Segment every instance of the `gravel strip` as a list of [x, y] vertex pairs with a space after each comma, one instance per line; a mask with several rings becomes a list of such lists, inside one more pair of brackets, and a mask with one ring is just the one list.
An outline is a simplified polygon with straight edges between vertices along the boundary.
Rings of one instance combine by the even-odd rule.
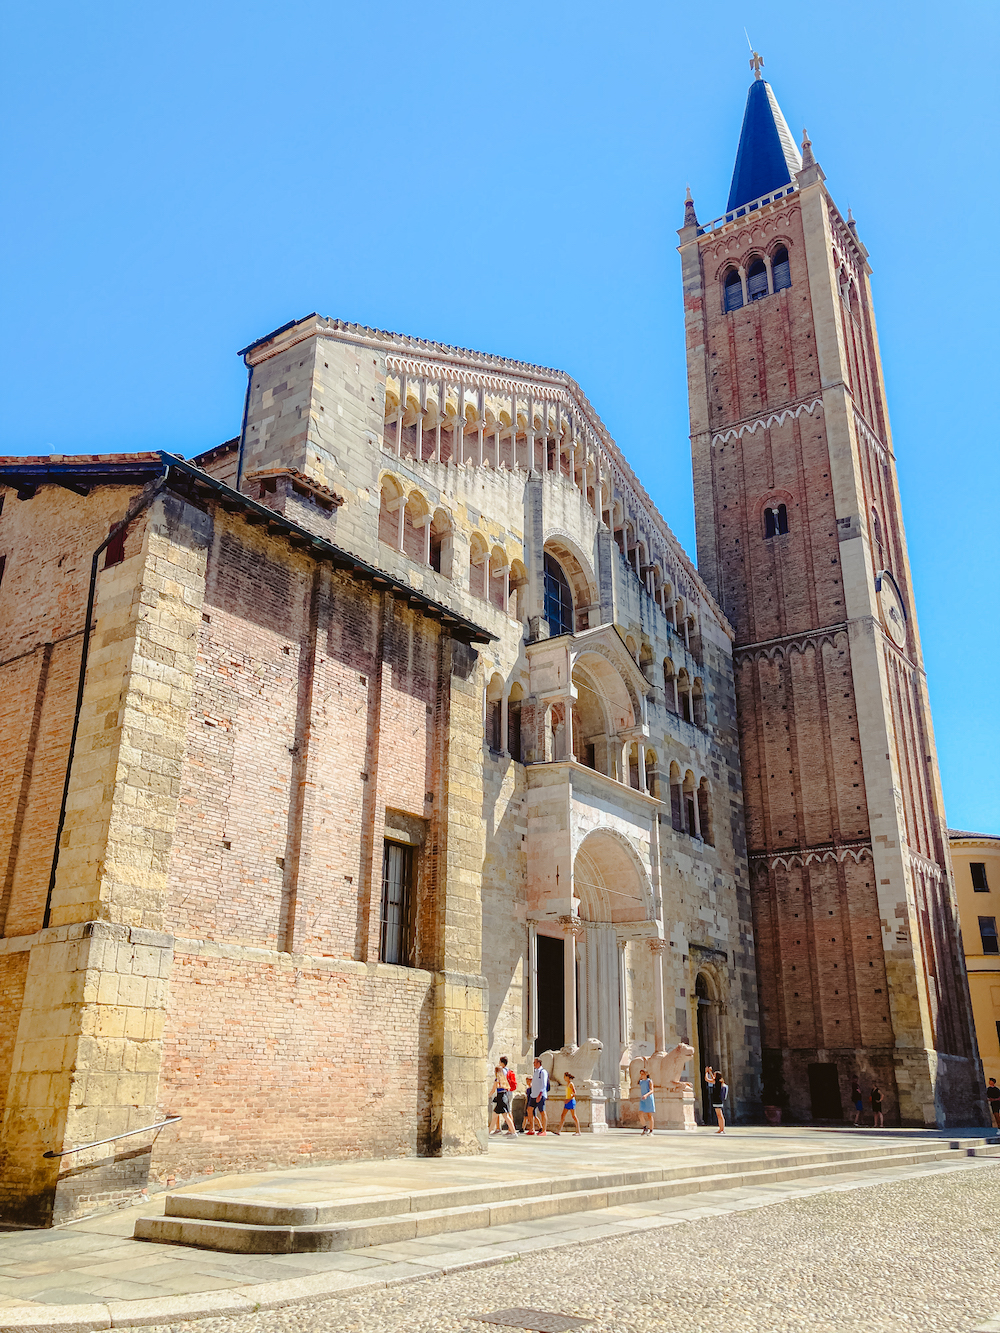
[[968, 1333], [1000, 1311], [1000, 1266], [997, 1261], [997, 1219], [1000, 1215], [1000, 1169], [984, 1163], [983, 1167], [885, 1185], [828, 1192], [743, 1213], [731, 1213], [475, 1271], [452, 1274], [343, 1299], [221, 1319], [160, 1326], [158, 1333], [427, 1333], [489, 1333], [497, 1327], [477, 1321], [474, 1314], [512, 1307], [526, 1307], [591, 1319], [593, 1333], [799, 1333]]

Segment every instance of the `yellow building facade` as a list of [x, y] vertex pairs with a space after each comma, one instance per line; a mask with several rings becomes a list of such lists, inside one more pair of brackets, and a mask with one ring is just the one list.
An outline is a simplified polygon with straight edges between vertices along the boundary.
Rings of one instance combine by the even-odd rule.
[[1000, 919], [1000, 836], [949, 829], [949, 836], [976, 1033], [985, 1078], [994, 1077], [1000, 1084], [1000, 941], [997, 936]]

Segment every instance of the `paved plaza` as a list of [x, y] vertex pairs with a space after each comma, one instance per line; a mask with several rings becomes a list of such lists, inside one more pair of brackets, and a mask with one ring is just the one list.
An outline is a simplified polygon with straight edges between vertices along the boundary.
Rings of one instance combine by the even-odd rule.
[[[283, 1333], [283, 1329], [485, 1329], [471, 1315], [516, 1305], [586, 1316], [598, 1329], [719, 1328], [733, 1329], [898, 1329], [905, 1309], [908, 1329], [971, 1329], [1000, 1310], [994, 1235], [1000, 1187], [996, 1158], [967, 1155], [966, 1145], [986, 1135], [792, 1129], [736, 1128], [727, 1133], [657, 1134], [651, 1142], [618, 1130], [606, 1135], [492, 1142], [486, 1157], [346, 1163], [304, 1170], [226, 1177], [185, 1187], [187, 1192], [284, 1204], [497, 1182], [519, 1182], [529, 1190], [576, 1173], [695, 1168], [720, 1177], [719, 1185], [692, 1193], [328, 1253], [237, 1254], [133, 1240], [136, 1218], [163, 1212], [163, 1196], [148, 1205], [51, 1230], [0, 1233], [0, 1328], [81, 1330], [136, 1326], [181, 1326], [182, 1321], [209, 1319], [197, 1333]], [[748, 1180], [760, 1163], [784, 1162], [782, 1178], [766, 1183]], [[875, 1288], [884, 1289], [884, 1308], [864, 1317], [861, 1304]], [[787, 1322], [775, 1322], [774, 1300], [791, 1289]], [[910, 1269], [922, 1275], [914, 1288], [904, 1278]], [[827, 1300], [833, 1301], [827, 1322], [817, 1321]], [[852, 1300], [859, 1322], [843, 1322]], [[956, 1144], [946, 1161], [930, 1158]]]
[[[641, 1234], [589, 1244], [586, 1230], [557, 1252], [526, 1253], [506, 1265], [368, 1292], [307, 1307], [288, 1308], [199, 1324], [196, 1333], [495, 1333], [496, 1327], [474, 1316], [516, 1306], [590, 1319], [581, 1333], [968, 1333], [987, 1326], [991, 1312], [1000, 1310], [996, 1219], [1000, 1210], [1000, 1170], [987, 1164], [891, 1182], [840, 1184], [831, 1189], [761, 1208], [749, 1201], [729, 1211], [722, 1204], [663, 1228], [659, 1223]], [[176, 1324], [152, 1328], [149, 1333], [165, 1333]]]

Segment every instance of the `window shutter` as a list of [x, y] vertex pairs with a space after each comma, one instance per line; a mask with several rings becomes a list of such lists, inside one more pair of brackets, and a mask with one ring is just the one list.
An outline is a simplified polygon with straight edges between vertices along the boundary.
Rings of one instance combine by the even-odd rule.
[[768, 292], [767, 274], [765, 270], [760, 272], [750, 275], [748, 279], [748, 295], [751, 302], [766, 296]]
[[790, 275], [790, 266], [788, 260], [784, 260], [775, 264], [772, 269], [774, 282], [774, 290], [778, 291], [786, 288], [790, 288], [791, 284]]

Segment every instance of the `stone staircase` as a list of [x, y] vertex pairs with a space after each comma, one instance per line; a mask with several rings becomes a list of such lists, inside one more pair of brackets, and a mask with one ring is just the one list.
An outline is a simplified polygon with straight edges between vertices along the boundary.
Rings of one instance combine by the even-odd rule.
[[135, 1239], [244, 1254], [272, 1254], [351, 1250], [406, 1241], [451, 1231], [466, 1231], [700, 1193], [938, 1163], [974, 1156], [1000, 1156], [1000, 1140], [966, 1138], [822, 1151], [705, 1165], [598, 1171], [586, 1174], [544, 1176], [512, 1182], [450, 1187], [296, 1204], [271, 1203], [210, 1194], [180, 1193], [167, 1195], [163, 1217], [141, 1217], [135, 1224]]

